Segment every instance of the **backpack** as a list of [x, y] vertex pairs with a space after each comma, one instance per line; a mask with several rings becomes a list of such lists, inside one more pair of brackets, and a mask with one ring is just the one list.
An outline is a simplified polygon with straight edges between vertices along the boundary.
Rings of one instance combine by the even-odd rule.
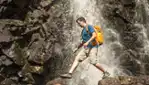
[[92, 42], [93, 47], [94, 46], [98, 44], [99, 45], [103, 44], [104, 41], [103, 36], [102, 30], [99, 26], [95, 25], [94, 28], [95, 32], [97, 36], [96, 35], [95, 41]]

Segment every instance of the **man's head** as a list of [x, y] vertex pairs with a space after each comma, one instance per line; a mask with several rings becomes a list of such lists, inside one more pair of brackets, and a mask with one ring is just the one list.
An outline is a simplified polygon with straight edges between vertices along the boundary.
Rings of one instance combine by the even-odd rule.
[[78, 26], [85, 27], [86, 25], [86, 21], [84, 17], [80, 17], [75, 21], [80, 25]]

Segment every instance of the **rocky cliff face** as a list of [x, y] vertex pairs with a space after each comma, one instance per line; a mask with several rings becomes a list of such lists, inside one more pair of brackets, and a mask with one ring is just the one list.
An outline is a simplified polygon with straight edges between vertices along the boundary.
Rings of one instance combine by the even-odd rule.
[[[75, 57], [71, 57], [72, 53], [72, 45], [74, 41], [77, 42], [79, 34], [72, 35], [76, 33], [81, 29], [72, 29], [78, 26], [74, 26], [74, 22], [78, 13], [94, 21], [93, 19], [99, 19], [97, 23], [100, 22], [101, 26], [104, 30], [105, 34], [105, 46], [110, 47], [113, 53], [114, 58], [113, 58], [112, 62], [116, 62], [120, 69], [124, 69], [122, 72], [128, 75], [147, 75], [149, 67], [148, 61], [149, 57], [148, 53], [149, 45], [148, 38], [149, 40], [148, 29], [148, 1], [146, 0], [142, 1], [138, 0], [98, 0], [94, 1], [90, 0], [88, 1], [93, 3], [87, 4], [88, 9], [93, 11], [84, 10], [81, 14], [79, 10], [78, 12], [79, 6], [70, 7], [74, 3], [67, 0], [1, 0], [0, 3], [0, 75], [0, 79], [1, 85], [12, 85], [10, 84], [19, 85], [44, 85], [50, 80], [59, 76], [59, 74], [64, 73], [68, 68]], [[106, 81], [107, 82], [112, 82], [116, 81], [117, 83], [112, 85], [121, 85], [118, 79], [111, 79], [113, 78], [101, 81], [100, 85], [107, 85]], [[79, 79], [80, 85], [85, 85], [89, 84], [88, 78], [82, 82], [77, 76], [73, 79], [75, 83], [75, 78]], [[135, 78], [134, 82], [140, 79], [139, 82], [146, 81], [147, 77], [138, 77], [138, 79]], [[62, 80], [57, 78], [54, 82], [59, 81], [63, 85], [67, 84]], [[80, 75], [80, 68], [76, 74], [76, 76]], [[90, 68], [86, 73], [93, 72]], [[52, 80], [51, 82], [46, 84], [54, 85]], [[123, 84], [126, 85], [136, 85], [138, 84]], [[147, 83], [140, 83], [139, 85], [144, 85]], [[97, 15], [97, 18], [91, 16], [93, 15]], [[111, 58], [106, 57], [109, 62]], [[84, 3], [78, 0], [77, 3]], [[91, 10], [95, 5], [96, 9]], [[85, 63], [81, 66], [84, 67]], [[106, 60], [101, 62], [107, 62]], [[115, 72], [114, 75], [118, 75]], [[68, 80], [69, 83], [73, 83]], [[88, 6], [92, 4], [91, 7]], [[118, 39], [116, 38], [118, 34]], [[85, 75], [82, 73], [83, 77]], [[97, 13], [102, 12], [99, 14]]]
[[[59, 74], [62, 70], [61, 70], [64, 66], [62, 65], [63, 61], [62, 61], [66, 56], [67, 58], [67, 53], [68, 49], [71, 53], [71, 49], [67, 48], [65, 46], [69, 40], [66, 40], [70, 37], [71, 23], [72, 18], [70, 17], [69, 10], [69, 2], [64, 0], [59, 1], [53, 0], [1, 0], [0, 3], [0, 19], [1, 17], [0, 24], [0, 75], [1, 73], [0, 79], [1, 85], [25, 85], [29, 84], [34, 85], [41, 85], [51, 78], [53, 78]], [[67, 66], [66, 64], [65, 67]]]
[[136, 77], [128, 76], [123, 77], [125, 76], [120, 76], [116, 78], [111, 78], [102, 80], [98, 82], [98, 85], [148, 85], [149, 81], [148, 80], [148, 76], [140, 76]]
[[[149, 83], [148, 76], [141, 76], [137, 77], [127, 76], [118, 76], [115, 78], [109, 78], [101, 80], [98, 82], [98, 85], [149, 85], [147, 84]], [[66, 80], [59, 78], [52, 80], [45, 85], [67, 85], [66, 82]], [[84, 85], [86, 84], [81, 84]]]
[[[123, 49], [122, 49], [119, 47], [114, 45], [112, 49], [116, 52], [115, 55], [119, 60], [120, 62], [120, 66], [125, 69], [127, 69], [127, 71], [125, 70], [126, 73], [130, 75], [135, 75], [148, 74], [148, 56], [149, 58], [148, 51], [148, 38], [149, 40], [148, 33], [148, 24], [149, 20], [145, 17], [148, 17], [148, 1], [146, 0], [142, 1], [132, 0], [106, 0], [102, 1], [104, 7], [103, 8], [103, 12], [102, 12], [104, 17], [107, 21], [108, 25], [108, 27], [112, 28], [119, 36], [119, 41], [123, 47]], [[114, 40], [110, 40], [114, 42], [116, 41]]]

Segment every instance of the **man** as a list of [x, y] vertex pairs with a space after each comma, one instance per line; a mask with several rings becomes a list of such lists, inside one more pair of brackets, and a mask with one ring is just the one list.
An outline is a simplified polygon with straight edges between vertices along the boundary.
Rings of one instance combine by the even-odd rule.
[[[89, 25], [86, 21], [84, 17], [81, 17], [77, 19], [76, 22], [77, 22], [79, 26], [83, 28], [82, 33], [81, 35], [83, 40], [82, 45], [85, 47], [82, 49], [83, 50], [79, 52], [74, 61], [72, 66], [71, 67], [71, 68], [67, 74], [64, 74], [60, 76], [63, 78], [71, 78], [72, 76], [72, 74], [76, 67], [78, 66], [79, 62], [80, 62], [86, 59], [86, 58], [90, 58], [89, 59], [90, 64], [94, 65], [96, 67], [101, 71], [103, 72], [103, 78], [105, 78], [109, 76], [110, 74], [102, 68], [98, 62], [97, 61], [97, 56], [96, 58], [98, 51], [99, 44], [98, 46], [98, 44], [94, 45], [92, 45], [92, 42], [96, 41], [95, 40], [96, 34], [94, 29], [93, 26]], [[77, 47], [79, 48], [82, 46]]]

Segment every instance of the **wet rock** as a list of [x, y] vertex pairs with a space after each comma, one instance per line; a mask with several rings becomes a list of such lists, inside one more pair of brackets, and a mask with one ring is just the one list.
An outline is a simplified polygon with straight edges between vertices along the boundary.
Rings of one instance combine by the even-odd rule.
[[13, 59], [14, 62], [18, 65], [24, 65], [26, 61], [26, 54], [23, 50], [23, 48], [22, 50], [18, 44], [15, 44], [15, 46], [14, 51], [15, 55]]
[[12, 79], [10, 80], [17, 82], [19, 82], [19, 77], [13, 76], [9, 78]]
[[[44, 47], [42, 47], [46, 44], [45, 43], [43, 39], [42, 39], [38, 42], [34, 42], [34, 44], [29, 48], [31, 48], [30, 52], [32, 53], [29, 58], [29, 61], [33, 61], [40, 64], [43, 64], [45, 60], [44, 61], [45, 57], [46, 57], [44, 51], [43, 53]], [[50, 57], [50, 56], [49, 55], [49, 57]]]
[[37, 18], [41, 16], [42, 16], [43, 12], [40, 10], [34, 10], [32, 14], [32, 17]]
[[41, 74], [43, 71], [43, 66], [30, 66], [31, 70], [31, 73]]
[[35, 82], [35, 81], [31, 73], [26, 73], [23, 78], [22, 81], [27, 83], [30, 84], [34, 84]]
[[0, 57], [0, 59], [1, 63], [0, 61], [1, 65], [3, 65], [8, 66], [13, 64], [14, 63], [12, 58], [6, 55], [4, 55], [6, 54], [2, 51], [2, 54], [5, 54]]
[[[61, 52], [62, 48], [60, 50], [56, 49], [53, 53], [54, 43], [60, 43], [59, 45], [65, 45], [61, 43], [65, 43], [65, 41], [63, 35], [63, 21], [68, 21], [61, 11], [67, 10], [69, 6], [65, 8], [61, 7], [65, 1], [44, 0], [21, 0], [23, 1], [17, 0], [1, 0], [0, 3], [0, 19], [1, 17], [0, 24], [0, 49], [1, 53], [0, 58], [0, 74], [2, 74], [8, 78], [2, 82], [6, 84], [4, 85], [10, 85], [10, 83], [15, 84], [14, 82], [17, 82], [17, 85], [27, 85], [31, 84], [31, 85], [35, 84], [36, 80], [33, 75], [43, 76], [41, 78], [44, 78], [42, 82], [46, 81], [47, 75], [48, 74], [49, 76], [49, 74], [48, 70], [52, 68], [49, 66], [49, 60], [51, 57], [60, 56], [64, 57], [63, 53]], [[67, 28], [65, 29], [69, 28], [71, 27], [65, 27]], [[60, 66], [56, 67], [54, 68], [60, 68], [58, 67]], [[61, 62], [58, 63], [61, 64]], [[62, 46], [57, 46], [60, 47]], [[58, 53], [60, 54], [55, 54]], [[40, 85], [42, 84], [37, 84]]]
[[35, 81], [31, 73], [33, 68], [32, 69], [29, 63], [27, 63], [23, 66], [22, 71], [18, 72], [18, 75], [21, 79], [22, 77], [22, 82], [25, 82], [29, 84], [34, 84], [35, 82]]
[[121, 0], [124, 5], [125, 5], [134, 6], [132, 5], [136, 2], [135, 1], [131, 0]]
[[[14, 58], [15, 56], [14, 47], [15, 49], [15, 44], [13, 44], [7, 47], [7, 48], [3, 48], [2, 50], [3, 54], [9, 57], [10, 58]], [[8, 48], [8, 47], [9, 47], [10, 48]]]
[[[24, 0], [20, 1], [18, 0], [12, 1], [14, 0], [4, 0], [6, 1], [3, 0], [0, 4], [1, 4], [0, 9], [1, 9], [0, 12], [1, 13], [0, 18], [5, 19], [3, 18], [9, 19], [7, 18], [20, 19], [20, 18], [23, 19], [28, 9], [25, 7], [29, 5], [28, 1]], [[25, 14], [20, 14], [23, 13]]]
[[[109, 78], [101, 80], [98, 82], [98, 85], [148, 85], [149, 79], [148, 80], [149, 76], [116, 76], [118, 77]], [[46, 85], [58, 85], [56, 84], [61, 85], [68, 85], [66, 84], [67, 80], [68, 79], [55, 78], [57, 79], [54, 79], [48, 82]], [[82, 85], [86, 85], [84, 84], [79, 84]]]
[[0, 22], [0, 24], [6, 25], [6, 24], [18, 26], [21, 26], [25, 24], [26, 23], [20, 20], [7, 19], [1, 19]]
[[10, 41], [10, 37], [12, 36], [1, 35], [0, 38], [0, 42], [9, 42]]
[[0, 82], [2, 82], [5, 78], [3, 75], [0, 75]]
[[36, 66], [38, 65], [34, 66], [33, 66], [28, 63], [26, 63], [22, 69], [22, 72], [23, 74], [28, 73], [32, 73], [41, 74], [43, 71], [43, 66]]
[[118, 80], [113, 78], [109, 78], [109, 79], [99, 81], [98, 85], [121, 85], [121, 82]]
[[102, 80], [99, 81], [98, 85], [110, 85], [108, 84], [113, 85], [147, 85], [149, 81], [148, 78], [148, 76], [137, 76], [139, 77], [135, 76], [137, 77], [127, 76], [120, 76], [116, 78], [110, 78]]
[[60, 78], [56, 78], [56, 79], [50, 81], [45, 85], [66, 85], [66, 81]]
[[3, 60], [2, 63], [3, 65], [8, 66], [13, 64], [13, 62], [11, 60], [7, 59], [5, 60]]
[[40, 29], [39, 25], [38, 27], [35, 27], [30, 30], [28, 30], [21, 34], [22, 35], [26, 35], [33, 34], [35, 31], [35, 33]]
[[47, 23], [46, 23], [42, 24], [43, 29], [42, 27], [42, 29], [46, 38], [48, 37], [48, 31], [47, 33], [48, 27]]
[[[146, 18], [148, 15], [146, 8], [147, 10], [147, 4], [148, 6], [147, 0], [143, 2], [134, 0], [102, 0], [102, 4], [101, 5], [103, 5], [102, 14], [104, 18], [108, 21], [107, 23], [107, 27], [111, 27], [115, 30], [117, 30], [116, 34], [119, 34], [120, 40], [117, 41], [120, 42], [120, 43], [125, 49], [120, 52], [121, 51], [113, 51], [117, 54], [114, 54], [119, 57], [120, 61], [120, 65], [126, 70], [127, 70], [126, 74], [133, 75], [137, 75], [148, 74], [147, 70], [148, 66], [145, 62], [143, 59], [147, 56], [148, 56], [148, 52], [147, 54], [146, 51], [148, 48], [147, 46], [147, 49], [143, 49], [148, 45], [143, 43], [146, 42], [147, 42], [144, 35], [148, 35], [149, 34], [143, 31], [144, 30], [148, 30], [148, 25], [147, 27], [148, 19]], [[108, 43], [114, 43], [109, 41], [108, 41]], [[110, 39], [114, 39], [116, 38], [112, 38]], [[102, 6], [98, 7], [100, 8]], [[147, 65], [147, 69], [146, 66], [146, 64]], [[108, 38], [107, 40], [109, 40]], [[146, 69], [144, 69], [145, 67]]]
[[40, 2], [40, 5], [43, 7], [45, 7], [51, 4], [53, 0], [48, 0], [46, 1]]
[[10, 79], [9, 78], [5, 79], [5, 80], [1, 82], [1, 85], [16, 85], [16, 83], [15, 83]]

